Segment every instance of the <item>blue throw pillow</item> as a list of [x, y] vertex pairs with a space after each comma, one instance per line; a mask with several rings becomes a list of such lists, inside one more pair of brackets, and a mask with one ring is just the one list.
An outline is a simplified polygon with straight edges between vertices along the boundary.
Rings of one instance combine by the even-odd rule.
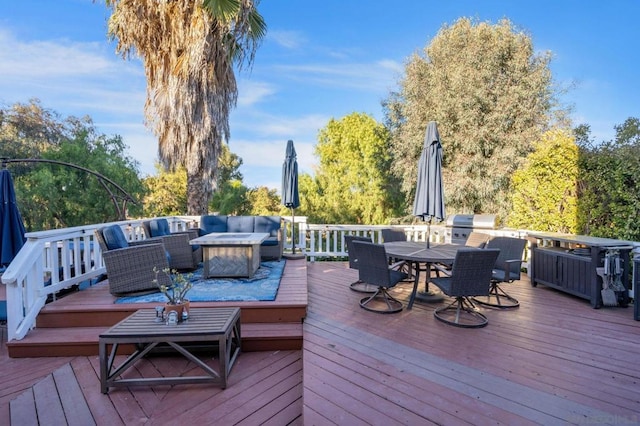
[[102, 235], [108, 250], [113, 250], [118, 249], [125, 248], [129, 246], [128, 242], [122, 230], [119, 225], [112, 225], [102, 229]]

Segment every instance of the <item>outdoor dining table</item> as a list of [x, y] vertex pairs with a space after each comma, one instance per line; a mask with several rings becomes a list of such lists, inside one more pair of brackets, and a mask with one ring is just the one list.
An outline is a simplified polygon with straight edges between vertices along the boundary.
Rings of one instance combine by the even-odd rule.
[[[435, 297], [429, 291], [429, 282], [431, 267], [433, 263], [447, 264], [449, 265], [453, 264], [458, 249], [466, 247], [464, 245], [452, 244], [437, 244], [431, 243], [428, 249], [426, 242], [404, 241], [383, 243], [388, 257], [398, 260], [403, 260], [411, 264], [414, 272], [414, 284], [407, 309], [411, 309], [416, 298], [421, 269], [427, 272], [425, 280], [425, 291], [426, 295], [420, 298], [420, 300], [433, 302], [440, 301], [444, 298], [440, 294]], [[422, 264], [426, 265], [423, 269], [419, 267]]]

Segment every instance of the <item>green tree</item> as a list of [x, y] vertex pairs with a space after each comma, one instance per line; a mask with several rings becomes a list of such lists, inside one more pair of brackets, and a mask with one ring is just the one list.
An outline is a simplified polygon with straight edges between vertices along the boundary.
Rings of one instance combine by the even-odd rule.
[[422, 148], [426, 124], [432, 120], [437, 121], [443, 147], [443, 177], [447, 211], [459, 213], [496, 213], [504, 219], [508, 213], [510, 176], [529, 153], [549, 123], [555, 99], [549, 67], [550, 53], [536, 54], [531, 38], [525, 33], [514, 28], [510, 21], [505, 19], [494, 25], [485, 22], [477, 23], [462, 17], [451, 26], [444, 25], [421, 54], [417, 53], [408, 59], [398, 92], [391, 94], [384, 104], [388, 126], [392, 133], [392, 146], [395, 157], [403, 160], [395, 162], [393, 171], [404, 181], [402, 187], [413, 200], [417, 171], [417, 162]]
[[[251, 204], [251, 215], [277, 215], [282, 213], [284, 207], [280, 203], [280, 197], [278, 194], [276, 189], [271, 189], [265, 186], [261, 186], [249, 190], [248, 197]], [[285, 208], [286, 214], [289, 215], [290, 213], [289, 209]]]
[[390, 169], [393, 158], [389, 148], [389, 134], [386, 128], [367, 114], [353, 113], [338, 120], [332, 119], [325, 128], [320, 131], [315, 151], [320, 164], [316, 172], [317, 196], [313, 198], [315, 205], [315, 216], [325, 223], [346, 223], [377, 224], [388, 223], [390, 219], [398, 214], [403, 198], [397, 189], [397, 185], [390, 173]]
[[582, 138], [586, 143], [581, 144], [579, 164], [580, 169], [578, 209], [578, 226], [581, 233], [588, 235], [636, 241], [640, 239], [640, 225], [637, 220], [637, 215], [640, 210], [640, 120], [636, 118], [629, 118], [621, 125], [615, 126], [616, 133], [615, 140], [596, 144], [591, 143], [587, 126], [580, 127]]
[[156, 175], [147, 177], [143, 180], [144, 184], [147, 189], [147, 194], [144, 199], [144, 216], [149, 217], [179, 215], [185, 214], [187, 203], [186, 185], [187, 179], [187, 174], [185, 168], [178, 168], [173, 172], [167, 172], [159, 163], [156, 167]]
[[[149, 177], [144, 180], [147, 192], [144, 203], [144, 211], [146, 217], [172, 215], [184, 215], [187, 211], [187, 173], [185, 168], [180, 167], [173, 172], [169, 172], [159, 165], [156, 166], [157, 174]], [[218, 164], [218, 174], [217, 185], [211, 200], [209, 210], [219, 212], [221, 207], [226, 211], [242, 211], [246, 206], [246, 195], [247, 190], [242, 183], [243, 177], [239, 170], [243, 160], [230, 150], [227, 145], [223, 143]]]
[[[96, 176], [75, 168], [54, 164], [38, 164], [28, 167], [28, 171], [15, 179], [17, 197], [26, 228], [31, 231], [69, 227], [116, 220], [118, 216], [110, 194]], [[141, 200], [144, 194], [144, 188], [138, 176], [138, 164], [126, 155], [126, 146], [120, 136], [109, 137], [97, 133], [90, 119], [79, 120], [69, 117], [64, 124], [68, 127], [70, 134], [57, 144], [46, 148], [39, 154], [42, 159], [73, 164], [101, 174], [115, 182], [136, 200]], [[137, 216], [142, 213], [142, 203], [127, 203], [128, 215]], [[122, 194], [110, 187], [117, 198], [118, 205], [122, 207]]]
[[[17, 103], [9, 107], [0, 109], [0, 157], [12, 159], [39, 158], [44, 150], [57, 145], [63, 140], [70, 137], [72, 127], [69, 120], [62, 120], [57, 113], [42, 106], [39, 100], [34, 98], [30, 100], [27, 104]], [[15, 165], [12, 169], [13, 177], [29, 172], [29, 167]]]
[[578, 149], [573, 136], [564, 130], [554, 129], [545, 133], [533, 152], [528, 156], [522, 167], [513, 174], [512, 179], [513, 196], [512, 201], [512, 212], [509, 217], [508, 226], [516, 228], [550, 232], [577, 233], [577, 192], [578, 170]]
[[241, 180], [231, 179], [223, 184], [219, 190], [215, 192], [210, 203], [210, 211], [226, 215], [246, 215], [250, 214], [251, 208], [251, 203], [249, 199], [249, 189], [243, 184]]
[[147, 122], [159, 139], [159, 156], [163, 165], [171, 171], [182, 165], [187, 170], [187, 208], [189, 215], [207, 214], [208, 203], [215, 181], [222, 141], [229, 138], [229, 114], [237, 99], [237, 87], [233, 67], [251, 63], [258, 45], [266, 32], [266, 25], [256, 9], [258, 0], [209, 0], [187, 1], [129, 0], [105, 0], [113, 12], [109, 20], [109, 35], [118, 40], [117, 50], [126, 58], [134, 52], [142, 58], [147, 79], [147, 97], [145, 111]]

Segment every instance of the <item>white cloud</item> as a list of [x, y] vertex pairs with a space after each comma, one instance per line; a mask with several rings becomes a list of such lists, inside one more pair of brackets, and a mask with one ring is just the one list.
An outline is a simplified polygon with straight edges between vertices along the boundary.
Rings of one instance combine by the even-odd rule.
[[274, 86], [266, 82], [256, 82], [248, 80], [241, 80], [238, 84], [238, 107], [246, 106], [250, 106], [260, 102], [272, 95], [276, 92]]
[[394, 85], [403, 68], [401, 64], [392, 60], [384, 60], [372, 63], [352, 63], [330, 64], [284, 65], [275, 66], [276, 72], [283, 72], [292, 80], [332, 87], [370, 91], [378, 91], [387, 90]]
[[[25, 80], [33, 78], [48, 78], [93, 77], [97, 74], [108, 75], [116, 71], [123, 73], [122, 60], [111, 53], [112, 58], [107, 57], [105, 53], [106, 44], [94, 42], [83, 43], [66, 40], [49, 40], [26, 42], [19, 41], [9, 32], [5, 30], [0, 30], [0, 45], [5, 47], [0, 50], [0, 72], [5, 76], [19, 77]], [[127, 72], [135, 72], [131, 68]]]
[[279, 45], [288, 49], [296, 49], [306, 42], [306, 40], [302, 33], [294, 31], [275, 30], [271, 30], [267, 32], [267, 40], [272, 40]]

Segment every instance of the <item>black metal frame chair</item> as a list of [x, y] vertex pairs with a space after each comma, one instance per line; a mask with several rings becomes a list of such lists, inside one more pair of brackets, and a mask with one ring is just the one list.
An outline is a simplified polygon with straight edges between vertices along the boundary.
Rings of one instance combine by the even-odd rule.
[[[353, 246], [353, 241], [372, 242], [372, 240], [368, 237], [352, 235], [345, 235], [345, 241], [347, 248], [349, 263], [349, 268], [358, 270], [359, 263], [356, 255], [356, 251]], [[350, 284], [350, 289], [357, 292], [364, 293], [375, 293], [377, 289], [377, 286], [365, 283], [358, 279], [358, 280]]]
[[510, 283], [520, 279], [523, 253], [526, 245], [526, 240], [517, 238], [507, 237], [494, 237], [486, 244], [485, 248], [499, 249], [500, 253], [493, 269], [491, 284], [489, 294], [486, 296], [473, 298], [475, 302], [482, 305], [503, 309], [519, 307], [519, 301], [505, 292], [499, 285], [503, 283]]
[[441, 269], [443, 273], [451, 276], [434, 278], [430, 281], [440, 288], [445, 295], [456, 298], [453, 302], [443, 307], [436, 309], [434, 313], [435, 318], [445, 323], [459, 327], [468, 328], [477, 328], [487, 326], [488, 318], [478, 310], [471, 298], [476, 296], [489, 295], [493, 266], [499, 254], [499, 250], [493, 249], [462, 248], [458, 250], [451, 270]]
[[406, 278], [406, 274], [397, 270], [406, 262], [399, 262], [389, 266], [388, 259], [384, 245], [360, 241], [353, 241], [353, 249], [358, 260], [358, 264], [359, 278], [361, 282], [376, 286], [377, 290], [371, 295], [360, 300], [360, 306], [369, 311], [380, 313], [391, 313], [400, 312], [403, 308], [403, 303], [389, 294], [388, 289], [392, 288], [399, 282]]
[[465, 246], [470, 247], [480, 248], [484, 248], [491, 237], [489, 234], [484, 233], [480, 232], [472, 231], [468, 236], [465, 242]]

